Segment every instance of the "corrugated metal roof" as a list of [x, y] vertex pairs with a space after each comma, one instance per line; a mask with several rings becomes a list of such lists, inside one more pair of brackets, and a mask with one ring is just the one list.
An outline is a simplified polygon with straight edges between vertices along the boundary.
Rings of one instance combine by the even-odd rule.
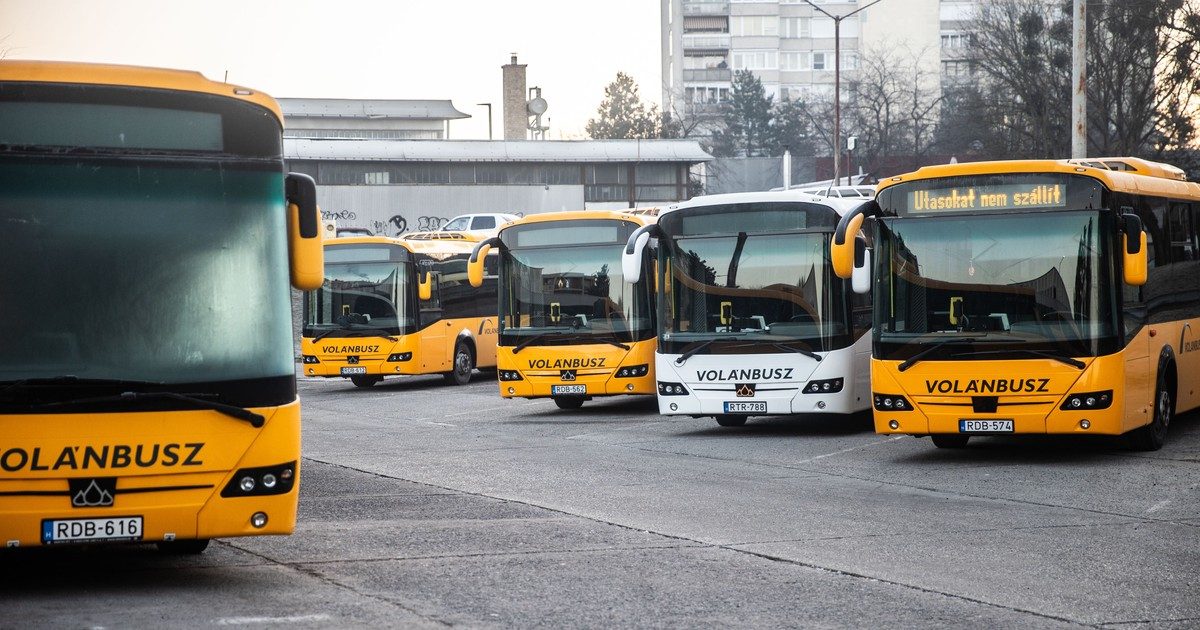
[[384, 119], [428, 119], [445, 120], [470, 118], [470, 115], [457, 110], [450, 100], [407, 100], [361, 99], [299, 98], [278, 98], [285, 117], [328, 118]]
[[292, 160], [389, 161], [410, 162], [581, 162], [593, 163], [614, 162], [704, 162], [714, 159], [694, 140], [621, 140], [543, 141], [328, 139], [327, 139], [284, 138], [284, 158]]

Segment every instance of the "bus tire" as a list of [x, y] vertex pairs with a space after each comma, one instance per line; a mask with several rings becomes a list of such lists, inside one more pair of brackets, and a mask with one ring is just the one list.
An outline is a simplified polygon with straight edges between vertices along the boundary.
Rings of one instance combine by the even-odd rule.
[[1164, 370], [1160, 369], [1155, 392], [1155, 401], [1152, 421], [1148, 424], [1132, 431], [1127, 434], [1127, 445], [1131, 450], [1144, 451], [1152, 451], [1159, 450], [1163, 446], [1174, 409], [1173, 395], [1164, 375]]
[[719, 426], [726, 427], [732, 427], [743, 426], [747, 422], [748, 416], [742, 415], [732, 415], [727, 414], [714, 416]]
[[349, 377], [351, 381], [356, 387], [363, 388], [370, 388], [382, 380], [382, 376], [376, 375], [358, 375]]
[[158, 550], [164, 554], [177, 555], [196, 555], [201, 553], [208, 547], [210, 539], [188, 539], [186, 540], [160, 541], [156, 543]]
[[453, 370], [444, 374], [445, 382], [456, 385], [465, 385], [470, 382], [475, 365], [474, 356], [469, 345], [464, 340], [460, 340], [456, 343], [453, 358]]
[[561, 409], [566, 409], [568, 410], [581, 408], [585, 401], [584, 396], [557, 396], [552, 398], [556, 405]]
[[945, 449], [957, 449], [964, 448], [968, 443], [970, 436], [959, 434], [931, 434], [932, 443], [938, 448]]

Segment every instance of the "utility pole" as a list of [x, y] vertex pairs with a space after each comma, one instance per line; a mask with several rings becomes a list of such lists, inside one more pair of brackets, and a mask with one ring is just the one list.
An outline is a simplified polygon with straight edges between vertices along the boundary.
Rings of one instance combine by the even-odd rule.
[[477, 103], [477, 106], [486, 107], [488, 112], [488, 139], [493, 140], [492, 116], [492, 105], [489, 101], [489, 103]]
[[1087, 74], [1086, 63], [1087, 43], [1086, 0], [1073, 0], [1073, 40], [1072, 63], [1072, 113], [1071, 158], [1080, 159], [1087, 157]]
[[841, 21], [854, 15], [883, 0], [875, 0], [853, 11], [842, 15], [834, 16], [817, 5], [811, 0], [804, 0], [811, 7], [833, 20], [835, 28], [835, 113], [833, 139], [834, 154], [833, 159], [833, 181], [837, 182], [840, 177], [841, 134], [840, 113], [840, 27]]

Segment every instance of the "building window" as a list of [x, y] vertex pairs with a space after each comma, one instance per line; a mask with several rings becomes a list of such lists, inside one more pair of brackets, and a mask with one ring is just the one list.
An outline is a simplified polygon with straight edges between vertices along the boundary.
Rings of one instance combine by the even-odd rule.
[[811, 23], [811, 18], [805, 17], [789, 17], [780, 19], [782, 37], [789, 38], [809, 38], [812, 36]]
[[779, 30], [779, 16], [733, 16], [731, 20], [731, 32], [733, 36], [756, 37], [760, 36], [773, 37], [778, 36]]
[[585, 166], [585, 202], [615, 202], [628, 201], [630, 197], [628, 178], [628, 166], [623, 164], [598, 164]]
[[824, 52], [814, 52], [812, 55], [812, 62], [811, 66], [814, 71], [823, 71], [832, 69], [832, 54]]
[[780, 69], [786, 71], [806, 71], [812, 69], [812, 62], [811, 53], [804, 51], [785, 51], [780, 53]]
[[942, 62], [942, 74], [946, 77], [966, 77], [974, 75], [974, 68], [973, 63], [967, 60], [947, 60]]
[[733, 52], [733, 69], [758, 70], [775, 70], [778, 66], [778, 51], [770, 50], [750, 50], [746, 51]]
[[955, 32], [941, 34], [941, 48], [946, 49], [959, 49], [966, 48], [970, 42], [970, 35], [966, 33]]
[[727, 63], [724, 55], [706, 55], [702, 56], [685, 56], [683, 62], [683, 68], [695, 70], [710, 69], [715, 69], [727, 67]]
[[390, 184], [390, 173], [386, 171], [380, 172], [368, 172], [364, 173], [364, 183], [368, 185], [373, 185]]

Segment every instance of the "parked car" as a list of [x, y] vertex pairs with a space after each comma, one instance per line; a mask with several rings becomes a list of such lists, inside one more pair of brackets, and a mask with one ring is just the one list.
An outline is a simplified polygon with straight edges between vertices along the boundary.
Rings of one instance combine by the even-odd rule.
[[464, 232], [483, 237], [488, 237], [497, 235], [500, 227], [506, 223], [518, 219], [518, 215], [498, 213], [482, 213], [476, 214], [459, 215], [449, 220], [439, 231], [446, 232]]

